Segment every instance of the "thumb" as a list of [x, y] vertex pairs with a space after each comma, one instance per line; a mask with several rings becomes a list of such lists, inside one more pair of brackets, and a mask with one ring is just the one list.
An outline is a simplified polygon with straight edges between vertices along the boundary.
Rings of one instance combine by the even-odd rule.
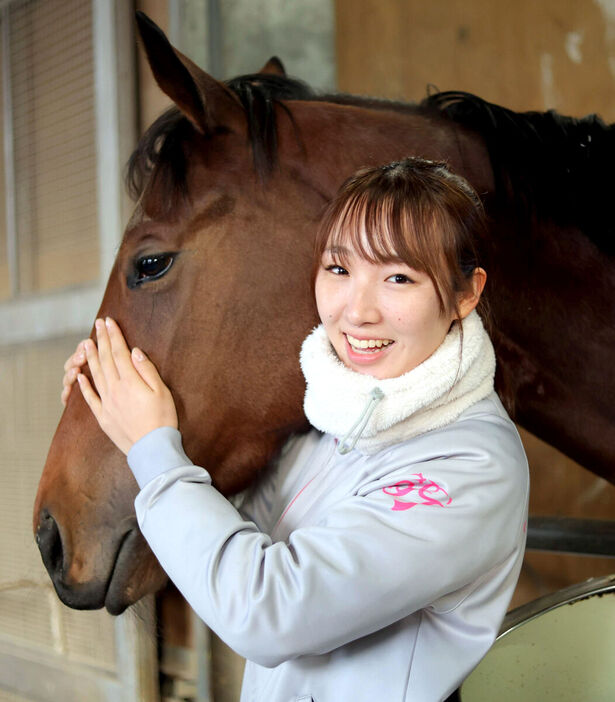
[[151, 389], [157, 389], [162, 383], [160, 376], [154, 364], [150, 361], [142, 350], [137, 347], [132, 349], [131, 357], [133, 365], [139, 374]]

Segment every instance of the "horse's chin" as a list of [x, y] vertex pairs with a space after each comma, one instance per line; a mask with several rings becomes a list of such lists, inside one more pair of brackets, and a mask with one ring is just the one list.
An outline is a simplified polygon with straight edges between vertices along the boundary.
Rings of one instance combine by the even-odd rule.
[[167, 581], [167, 577], [147, 545], [139, 529], [135, 528], [126, 534], [119, 549], [115, 565], [109, 581], [104, 600], [104, 606], [111, 615], [119, 615], [146, 595], [156, 592], [162, 588]]

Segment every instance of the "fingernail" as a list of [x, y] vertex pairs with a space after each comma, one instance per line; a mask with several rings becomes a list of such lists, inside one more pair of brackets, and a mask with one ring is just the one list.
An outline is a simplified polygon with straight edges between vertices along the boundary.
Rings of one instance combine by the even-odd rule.
[[84, 351], [80, 352], [76, 355], [76, 359], [77, 361], [81, 361], [85, 360]]
[[111, 325], [111, 321], [112, 321], [110, 317], [106, 317], [105, 322], [106, 326], [109, 328]]
[[133, 354], [136, 360], [141, 361], [145, 360], [145, 356], [144, 354], [139, 348], [135, 347], [134, 349], [133, 347]]
[[78, 381], [80, 385], [82, 381], [84, 376], [80, 373], [77, 376], [77, 381]]
[[102, 326], [103, 323], [101, 319], [97, 319], [95, 323], [95, 326], [97, 330], [99, 330], [103, 327]]

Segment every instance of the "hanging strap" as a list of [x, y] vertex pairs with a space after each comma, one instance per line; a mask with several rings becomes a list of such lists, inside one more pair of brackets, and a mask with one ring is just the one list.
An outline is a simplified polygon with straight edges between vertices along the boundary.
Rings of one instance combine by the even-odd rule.
[[[384, 397], [384, 392], [378, 387], [374, 387], [371, 392], [367, 403], [362, 413], [355, 423], [341, 440], [337, 448], [338, 453], [342, 455], [349, 453], [355, 446], [366, 426], [376, 406]], [[352, 436], [355, 431], [356, 429], [356, 434]]]

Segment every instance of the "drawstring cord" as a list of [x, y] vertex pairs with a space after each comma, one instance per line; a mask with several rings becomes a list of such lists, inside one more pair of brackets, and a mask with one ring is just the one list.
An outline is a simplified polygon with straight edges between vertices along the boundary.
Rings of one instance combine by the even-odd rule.
[[[384, 397], [384, 393], [378, 386], [371, 391], [369, 399], [362, 413], [355, 423], [341, 440], [337, 449], [339, 454], [344, 455], [350, 452], [355, 446], [366, 426], [376, 406]], [[348, 445], [347, 444], [356, 428], [356, 433]]]

